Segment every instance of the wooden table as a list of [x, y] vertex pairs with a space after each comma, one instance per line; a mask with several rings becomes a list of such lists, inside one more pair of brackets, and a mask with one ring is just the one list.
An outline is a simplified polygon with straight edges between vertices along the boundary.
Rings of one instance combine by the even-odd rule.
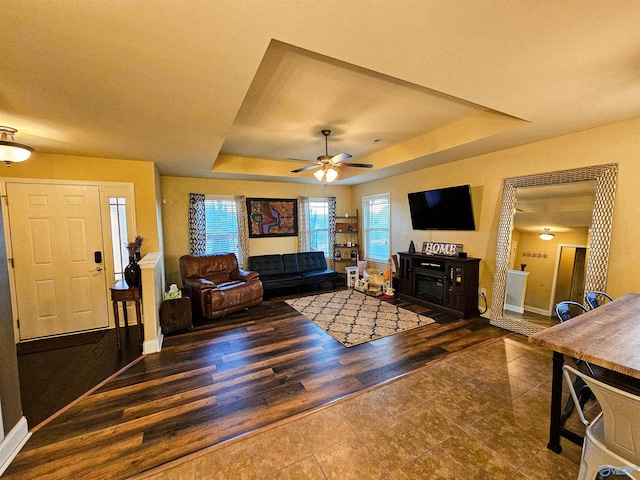
[[131, 301], [135, 302], [136, 316], [139, 338], [140, 347], [142, 352], [143, 340], [143, 332], [141, 318], [141, 309], [140, 305], [141, 299], [141, 291], [140, 287], [129, 287], [125, 280], [119, 280], [110, 288], [113, 305], [116, 330], [116, 335], [117, 347], [119, 351], [121, 350], [120, 329], [118, 302], [122, 302], [125, 327], [125, 332], [127, 339], [129, 334], [128, 325], [127, 301]]
[[640, 380], [640, 303], [640, 294], [628, 294], [568, 321], [546, 329], [529, 337], [529, 341], [548, 348], [554, 351], [553, 361], [552, 393], [550, 419], [550, 437], [548, 448], [557, 453], [561, 453], [560, 436], [582, 445], [582, 437], [568, 430], [561, 424], [563, 372], [564, 355], [584, 360], [590, 363]]

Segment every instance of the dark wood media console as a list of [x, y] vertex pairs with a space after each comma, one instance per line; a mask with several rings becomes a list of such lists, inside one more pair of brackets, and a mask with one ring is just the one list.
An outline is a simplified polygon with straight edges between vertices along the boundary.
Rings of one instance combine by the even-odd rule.
[[424, 254], [420, 253], [398, 252], [400, 257], [399, 272], [398, 295], [401, 299], [426, 306], [455, 317], [465, 319], [478, 316], [479, 258], [465, 258]]

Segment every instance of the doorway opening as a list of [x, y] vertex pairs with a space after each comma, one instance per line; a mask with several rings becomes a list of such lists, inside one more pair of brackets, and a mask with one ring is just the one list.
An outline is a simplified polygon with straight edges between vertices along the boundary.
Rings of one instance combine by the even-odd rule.
[[552, 307], [553, 309], [558, 302], [570, 300], [580, 303], [584, 303], [584, 295], [586, 271], [587, 248], [583, 246], [578, 246], [562, 245], [560, 248], [560, 253], [555, 276], [555, 286]]

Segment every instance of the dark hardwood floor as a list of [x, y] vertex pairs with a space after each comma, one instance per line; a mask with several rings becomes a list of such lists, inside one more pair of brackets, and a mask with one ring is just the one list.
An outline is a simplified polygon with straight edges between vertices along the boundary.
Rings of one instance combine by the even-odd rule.
[[281, 296], [267, 300], [261, 305], [217, 321], [196, 326], [192, 331], [166, 337], [161, 353], [145, 356], [64, 411], [40, 426], [4, 474], [7, 479], [129, 478], [163, 464], [317, 409], [329, 403], [388, 381], [462, 349], [504, 337], [508, 332], [488, 325], [487, 319], [457, 320], [421, 307], [394, 300], [399, 306], [433, 317], [437, 323], [347, 349], [288, 305]]
[[71, 336], [54, 338], [18, 344], [18, 362], [22, 407], [30, 429], [34, 429], [42, 422], [130, 363], [140, 355], [136, 327], [129, 327], [130, 333], [128, 341], [123, 339], [123, 348], [119, 354], [117, 350], [114, 330], [83, 333]]

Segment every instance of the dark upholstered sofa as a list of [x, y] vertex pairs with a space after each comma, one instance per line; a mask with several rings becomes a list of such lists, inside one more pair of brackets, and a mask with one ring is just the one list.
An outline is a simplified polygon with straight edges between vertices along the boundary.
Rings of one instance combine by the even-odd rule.
[[254, 256], [249, 257], [249, 266], [250, 270], [258, 272], [265, 291], [283, 288], [296, 288], [299, 292], [300, 286], [310, 286], [319, 287], [321, 283], [329, 281], [335, 283], [339, 275], [336, 271], [328, 268], [325, 257], [322, 251], [285, 254], [274, 254]]
[[180, 270], [184, 289], [192, 301], [193, 312], [207, 319], [215, 319], [237, 311], [258, 305], [263, 302], [263, 287], [257, 272], [241, 270], [234, 253], [220, 255], [184, 255], [179, 260]]

